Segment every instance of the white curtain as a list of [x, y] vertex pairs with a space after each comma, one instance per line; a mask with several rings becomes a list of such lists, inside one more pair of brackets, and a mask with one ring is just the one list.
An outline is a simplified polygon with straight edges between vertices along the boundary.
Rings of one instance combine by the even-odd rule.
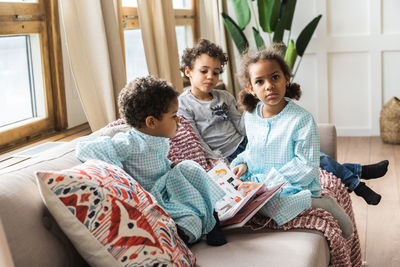
[[[221, 14], [223, 12], [227, 13], [227, 4], [225, 0], [204, 0], [199, 2], [203, 5], [201, 10], [204, 15], [204, 21], [202, 21], [202, 26], [206, 28], [204, 32], [204, 38], [208, 39], [213, 42], [219, 45], [228, 54], [229, 60], [224, 72], [222, 76], [222, 79], [226, 86], [227, 90], [231, 92], [233, 95], [237, 95], [240, 90], [240, 86], [235, 74], [236, 72], [236, 67], [235, 56], [234, 56], [232, 43], [229, 38], [225, 28], [223, 20]], [[200, 16], [200, 20], [203, 20], [202, 16]]]
[[172, 5], [172, 1], [158, 0], [138, 0], [138, 13], [140, 25], [149, 73], [157, 77], [162, 78], [172, 83], [179, 92], [181, 92], [183, 88], [182, 77], [179, 68], [179, 60], [175, 28], [175, 22], [174, 11]]
[[70, 63], [72, 75], [86, 115], [91, 128], [94, 131], [104, 126], [118, 117], [117, 106], [117, 98], [120, 91], [124, 86], [126, 82], [126, 75], [123, 60], [123, 56], [119, 33], [118, 22], [118, 17], [116, 13], [116, 0], [102, 0], [98, 1], [90, 0], [60, 0], [60, 17], [65, 29], [65, 37], [68, 55]]

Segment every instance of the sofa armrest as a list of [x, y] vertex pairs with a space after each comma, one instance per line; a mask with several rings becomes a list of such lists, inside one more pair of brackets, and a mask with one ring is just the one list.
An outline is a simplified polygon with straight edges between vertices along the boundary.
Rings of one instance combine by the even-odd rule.
[[3, 228], [2, 223], [0, 218], [0, 266], [8, 266], [13, 267], [15, 266], [13, 262], [10, 250], [8, 246], [8, 244]]
[[320, 150], [325, 153], [329, 155], [336, 160], [337, 160], [337, 139], [336, 128], [333, 124], [321, 123], [318, 126], [320, 138]]

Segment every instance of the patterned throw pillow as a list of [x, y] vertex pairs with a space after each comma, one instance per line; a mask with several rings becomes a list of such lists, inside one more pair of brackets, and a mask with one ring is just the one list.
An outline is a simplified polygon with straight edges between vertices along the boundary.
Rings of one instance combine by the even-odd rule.
[[97, 160], [90, 160], [82, 164], [70, 169], [59, 171], [40, 171], [36, 173], [40, 191], [46, 205], [64, 232], [69, 238], [82, 256], [91, 266], [192, 266], [195, 262], [194, 256], [177, 234], [175, 223], [157, 204], [154, 198], [147, 192], [131, 177], [119, 167]]

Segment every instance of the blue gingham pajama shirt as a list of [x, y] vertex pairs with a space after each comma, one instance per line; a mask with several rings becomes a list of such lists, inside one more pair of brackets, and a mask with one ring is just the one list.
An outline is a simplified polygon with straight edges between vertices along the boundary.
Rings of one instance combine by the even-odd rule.
[[[321, 187], [319, 181], [319, 136], [317, 127], [312, 115], [289, 99], [285, 98], [288, 103], [284, 109], [277, 115], [271, 118], [263, 118], [261, 112], [263, 103], [260, 101], [252, 113], [246, 112], [245, 117], [245, 124], [248, 140], [247, 148], [231, 163], [231, 168], [245, 162], [249, 169], [242, 178], [255, 182], [265, 182], [269, 187], [284, 181], [288, 182], [284, 188], [276, 212], [272, 214], [278, 201], [277, 194], [260, 210], [261, 214], [272, 218], [278, 225], [282, 225], [296, 217], [301, 212], [311, 207], [311, 197], [319, 197], [321, 193]], [[267, 182], [270, 177], [273, 182]]]
[[89, 159], [99, 159], [121, 167], [135, 179], [143, 188], [154, 196], [162, 208], [173, 218], [177, 225], [181, 227], [189, 237], [189, 242], [194, 242], [213, 229], [215, 222], [213, 212], [215, 204], [224, 194], [220, 187], [210, 179], [202, 167], [193, 161], [183, 161], [171, 169], [171, 161], [168, 160], [169, 138], [151, 136], [133, 129], [125, 133], [119, 133], [112, 137], [104, 136], [95, 138], [91, 137], [84, 138], [77, 144], [76, 155], [83, 162]]

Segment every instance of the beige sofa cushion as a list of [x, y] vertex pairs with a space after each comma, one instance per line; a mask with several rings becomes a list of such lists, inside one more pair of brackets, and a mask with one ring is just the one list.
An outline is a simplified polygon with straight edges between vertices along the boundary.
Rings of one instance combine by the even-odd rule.
[[221, 247], [212, 247], [208, 246], [203, 242], [196, 244], [191, 247], [192, 252], [196, 255], [197, 261], [196, 265], [202, 267], [227, 266], [231, 267], [256, 266], [303, 267], [313, 267], [328, 266], [330, 258], [328, 244], [321, 232], [309, 230], [283, 231], [264, 230], [260, 231], [238, 230], [227, 233], [227, 244]]

